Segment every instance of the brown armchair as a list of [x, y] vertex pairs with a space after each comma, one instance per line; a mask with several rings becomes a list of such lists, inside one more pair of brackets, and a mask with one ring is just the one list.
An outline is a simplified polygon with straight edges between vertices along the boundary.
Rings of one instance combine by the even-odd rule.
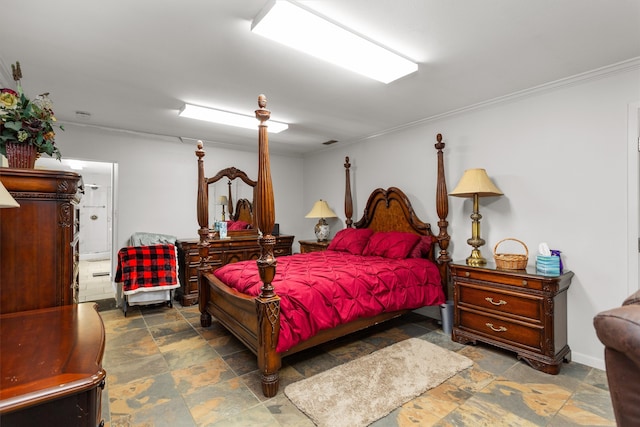
[[621, 306], [598, 314], [594, 317], [594, 326], [598, 337], [605, 346], [605, 361], [607, 377], [615, 416], [618, 426], [640, 426], [640, 291], [637, 291], [626, 299]]

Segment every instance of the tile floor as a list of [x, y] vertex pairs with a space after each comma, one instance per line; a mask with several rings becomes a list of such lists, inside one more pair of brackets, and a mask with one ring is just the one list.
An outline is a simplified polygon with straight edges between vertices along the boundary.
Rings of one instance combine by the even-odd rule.
[[114, 289], [112, 284], [111, 271], [111, 262], [108, 258], [107, 260], [81, 260], [79, 264], [79, 302], [96, 301], [105, 299], [114, 298]]
[[372, 427], [426, 426], [615, 426], [605, 372], [573, 362], [564, 365], [558, 376], [543, 374], [518, 361], [513, 354], [482, 345], [464, 346], [453, 342], [444, 334], [435, 321], [415, 313], [357, 334], [284, 359], [279, 393], [269, 400], [262, 395], [254, 356], [216, 322], [209, 328], [200, 327], [198, 305], [184, 308], [178, 303], [171, 308], [164, 306], [132, 307], [125, 318], [119, 309], [101, 311], [106, 330], [106, 347], [103, 365], [107, 372], [107, 385], [104, 391], [102, 413], [106, 427], [163, 426], [171, 427], [190, 426], [313, 426], [312, 422], [288, 401], [282, 390], [290, 383], [410, 337], [420, 337], [473, 359], [474, 366], [411, 401], [374, 423]]

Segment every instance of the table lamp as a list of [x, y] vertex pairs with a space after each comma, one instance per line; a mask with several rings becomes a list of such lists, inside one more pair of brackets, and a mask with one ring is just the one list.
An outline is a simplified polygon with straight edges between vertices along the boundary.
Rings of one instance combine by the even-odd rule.
[[473, 197], [473, 214], [470, 216], [472, 220], [472, 237], [466, 241], [473, 249], [470, 256], [466, 260], [467, 265], [474, 266], [481, 266], [486, 264], [486, 259], [482, 257], [479, 247], [485, 244], [485, 240], [480, 237], [480, 220], [482, 217], [479, 213], [479, 197], [496, 196], [504, 195], [493, 183], [486, 173], [485, 169], [478, 168], [466, 170], [455, 189], [449, 195], [460, 197]]
[[325, 218], [332, 218], [337, 216], [328, 205], [326, 201], [321, 199], [314, 203], [312, 210], [304, 218], [319, 218], [318, 222], [315, 226], [314, 231], [318, 241], [324, 241], [328, 240], [330, 230]]
[[0, 208], [10, 208], [21, 207], [6, 189], [2, 183], [1, 181], [0, 184]]
[[222, 206], [222, 213], [221, 220], [224, 221], [225, 221], [226, 217], [225, 219], [226, 212], [225, 214], [225, 206], [228, 202], [228, 200], [226, 196], [219, 196], [218, 203], [219, 204]]

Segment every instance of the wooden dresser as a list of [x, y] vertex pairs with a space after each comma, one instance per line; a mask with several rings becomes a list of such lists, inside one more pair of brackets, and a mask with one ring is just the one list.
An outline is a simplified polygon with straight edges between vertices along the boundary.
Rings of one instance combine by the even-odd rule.
[[0, 327], [1, 333], [0, 352], [2, 359], [0, 366], [0, 425], [16, 427], [31, 426], [94, 426], [103, 425], [101, 417], [101, 396], [105, 383], [106, 373], [102, 368], [102, 361], [105, 345], [105, 328], [94, 303], [83, 303], [0, 315]]
[[62, 171], [0, 168], [0, 180], [19, 204], [20, 208], [9, 208], [0, 210], [0, 314], [71, 304], [77, 302], [79, 253], [78, 237], [79, 227], [77, 208], [82, 192], [81, 177], [77, 173]]
[[483, 267], [472, 267], [462, 263], [452, 263], [450, 267], [454, 286], [454, 311], [453, 340], [464, 344], [479, 341], [494, 345], [504, 349], [516, 352], [518, 358], [526, 361], [534, 368], [549, 374], [558, 374], [563, 360], [570, 361], [570, 352], [567, 335], [567, 292], [573, 276], [573, 272], [566, 272], [559, 276], [544, 276], [536, 274], [534, 266], [524, 270], [499, 270], [491, 263]]
[[[198, 275], [197, 268], [200, 262], [200, 258], [198, 250], [198, 239], [181, 239], [177, 241], [180, 287], [175, 298], [184, 306], [196, 305], [198, 301]], [[216, 240], [211, 240], [209, 250], [210, 264], [215, 269], [227, 264], [245, 260], [258, 259], [260, 255], [260, 247], [256, 236], [243, 236]], [[274, 249], [275, 256], [291, 255], [294, 236], [286, 235], [276, 236], [276, 243]]]

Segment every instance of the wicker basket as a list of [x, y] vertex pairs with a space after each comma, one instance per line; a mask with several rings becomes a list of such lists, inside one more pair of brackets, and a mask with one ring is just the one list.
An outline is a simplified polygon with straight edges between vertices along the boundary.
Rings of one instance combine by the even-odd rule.
[[[505, 238], [497, 243], [494, 248], [494, 257], [497, 269], [514, 270], [521, 270], [526, 268], [528, 261], [528, 249], [525, 243], [521, 241], [514, 238]], [[526, 254], [508, 254], [496, 253], [497, 249], [499, 245], [507, 240], [511, 240], [520, 243], [524, 247]]]

